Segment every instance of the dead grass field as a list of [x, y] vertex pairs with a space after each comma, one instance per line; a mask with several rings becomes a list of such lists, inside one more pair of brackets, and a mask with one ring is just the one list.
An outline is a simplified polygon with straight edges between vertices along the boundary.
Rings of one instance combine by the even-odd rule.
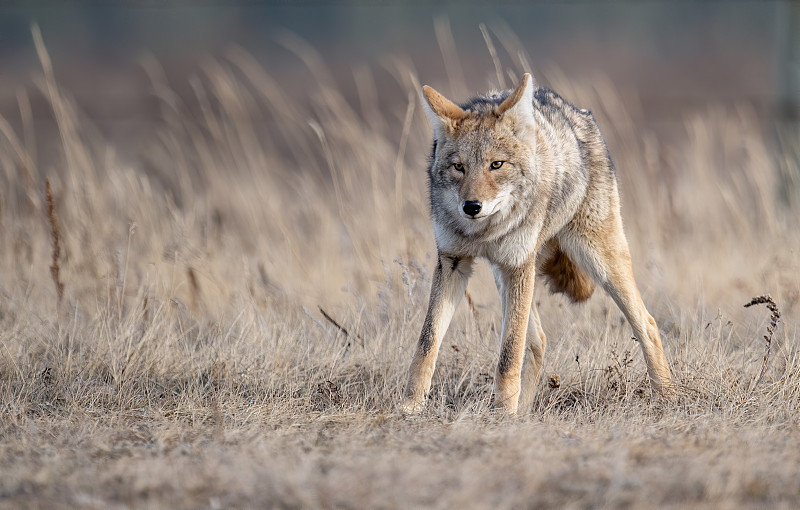
[[[488, 408], [498, 347], [499, 305], [489, 271], [482, 264], [469, 287], [475, 307], [462, 304], [445, 339], [427, 409], [422, 416], [406, 419], [395, 410], [425, 310], [434, 253], [424, 172], [430, 133], [417, 101], [418, 79], [407, 62], [392, 62], [398, 90], [408, 91], [399, 108], [388, 108], [366, 69], [358, 72], [359, 104], [351, 106], [327, 77], [323, 60], [301, 41], [285, 38], [315, 77], [306, 103], [289, 102], [270, 74], [240, 50], [208, 63], [192, 85], [195, 98], [175, 96], [156, 62], [143, 63], [162, 108], [151, 146], [137, 160], [124, 161], [58, 85], [43, 44], [38, 42], [43, 71], [20, 96], [20, 129], [0, 120], [0, 508], [395, 508], [796, 507], [800, 505], [800, 360], [797, 321], [800, 311], [798, 140], [767, 140], [747, 107], [714, 108], [687, 118], [680, 141], [667, 146], [630, 121], [635, 98], [621, 98], [607, 80], [575, 85], [552, 69], [546, 77], [565, 97], [596, 112], [616, 160], [623, 198], [623, 214], [643, 297], [658, 323], [680, 396], [674, 404], [651, 395], [641, 355], [621, 314], [600, 291], [585, 305], [574, 306], [538, 287], [535, 294], [549, 342], [542, 381], [532, 411], [515, 419], [494, 416]], [[44, 168], [37, 163], [37, 142], [27, 95], [47, 96], [60, 130], [60, 165]], [[763, 306], [743, 308], [751, 298], [769, 292], [783, 314], [773, 336], [766, 372], [759, 382], [770, 314]], [[519, 75], [522, 64], [510, 56], [503, 64]]]

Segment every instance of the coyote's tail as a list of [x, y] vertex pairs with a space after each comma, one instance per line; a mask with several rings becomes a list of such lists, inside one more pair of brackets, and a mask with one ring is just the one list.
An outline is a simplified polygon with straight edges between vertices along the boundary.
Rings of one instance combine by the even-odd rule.
[[573, 302], [579, 302], [588, 299], [592, 294], [595, 287], [595, 283], [588, 274], [563, 253], [559, 246], [541, 267], [541, 271], [547, 278], [549, 289], [552, 293], [563, 293], [570, 297]]

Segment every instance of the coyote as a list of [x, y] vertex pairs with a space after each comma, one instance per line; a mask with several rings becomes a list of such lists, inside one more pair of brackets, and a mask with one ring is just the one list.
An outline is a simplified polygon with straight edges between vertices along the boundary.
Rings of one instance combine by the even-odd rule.
[[590, 110], [576, 108], [553, 91], [535, 85], [530, 74], [525, 74], [516, 89], [482, 95], [458, 106], [430, 87], [423, 87], [423, 105], [435, 133], [428, 172], [433, 228], [438, 252], [428, 309], [409, 374], [401, 409], [410, 413], [421, 411], [428, 392], [442, 338], [463, 295], [476, 257], [489, 260], [501, 300], [503, 314], [500, 353], [495, 377], [494, 407], [510, 414], [529, 407], [540, 375], [546, 340], [533, 299], [535, 275], [546, 276], [551, 292], [562, 292], [578, 303], [591, 297], [596, 281], [608, 292], [629, 321], [643, 352], [651, 384], [663, 397], [670, 398], [675, 393], [657, 326], [645, 307], [635, 283], [627, 241], [623, 231], [615, 170], [604, 139]]

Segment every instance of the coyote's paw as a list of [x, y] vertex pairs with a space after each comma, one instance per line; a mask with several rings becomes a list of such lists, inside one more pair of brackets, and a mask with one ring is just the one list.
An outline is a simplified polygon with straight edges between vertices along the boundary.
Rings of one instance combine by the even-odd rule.
[[492, 414], [498, 416], [517, 416], [517, 406], [513, 406], [505, 404], [499, 403], [495, 401], [490, 408]]
[[677, 401], [678, 397], [676, 388], [672, 382], [663, 383], [660, 387], [657, 388], [657, 392], [663, 400], [669, 403], [674, 403]]
[[493, 412], [497, 414], [516, 415], [519, 403], [520, 387], [519, 378], [515, 381], [507, 382], [498, 379], [498, 384], [492, 396], [491, 405]]
[[423, 410], [425, 405], [424, 400], [420, 401], [412, 398], [406, 398], [399, 404], [398, 408], [400, 412], [406, 415], [412, 415], [419, 414]]

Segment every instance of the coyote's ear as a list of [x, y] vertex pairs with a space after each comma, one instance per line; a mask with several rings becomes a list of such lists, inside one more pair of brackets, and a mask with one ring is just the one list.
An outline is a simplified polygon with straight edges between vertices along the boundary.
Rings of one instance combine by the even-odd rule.
[[508, 97], [503, 103], [496, 107], [495, 111], [497, 115], [512, 119], [515, 123], [520, 125], [535, 124], [533, 102], [533, 95], [535, 86], [532, 78], [529, 73], [525, 73], [520, 83], [517, 87]]
[[423, 99], [423, 105], [432, 127], [436, 138], [440, 138], [444, 131], [453, 129], [457, 121], [463, 118], [467, 113], [454, 103], [429, 86], [425, 85], [422, 89]]

